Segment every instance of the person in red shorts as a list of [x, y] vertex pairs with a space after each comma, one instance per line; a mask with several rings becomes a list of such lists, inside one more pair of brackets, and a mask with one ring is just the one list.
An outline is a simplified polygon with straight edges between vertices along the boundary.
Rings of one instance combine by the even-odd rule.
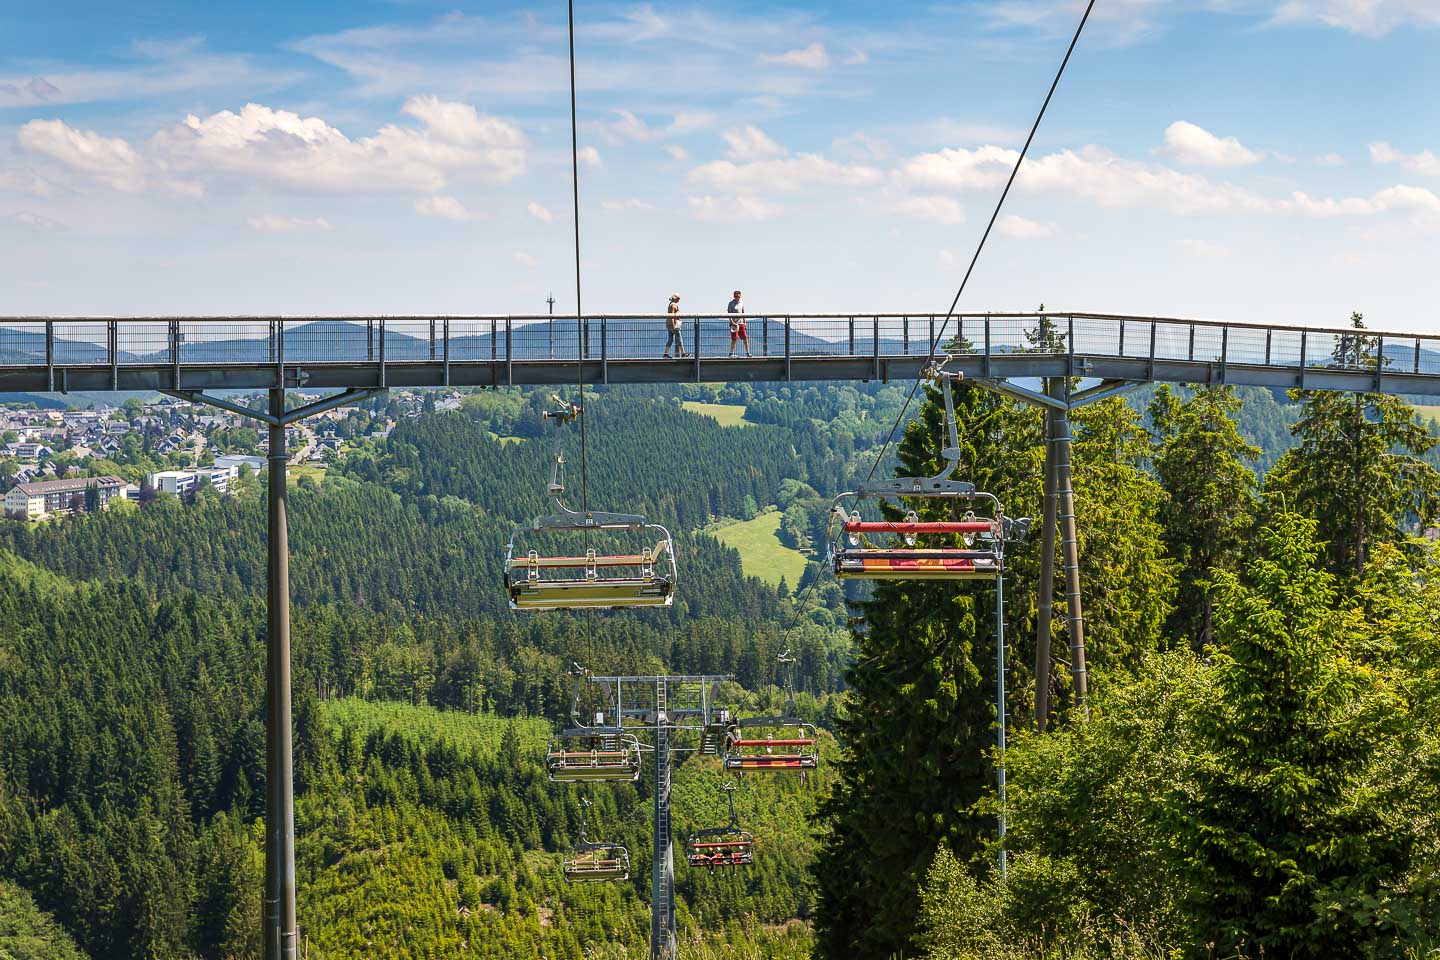
[[727, 312], [732, 315], [729, 325], [731, 341], [729, 356], [734, 357], [738, 340], [744, 343], [747, 357], [752, 356], [749, 345], [745, 317], [745, 311], [740, 290], [735, 290], [732, 301], [728, 304]]

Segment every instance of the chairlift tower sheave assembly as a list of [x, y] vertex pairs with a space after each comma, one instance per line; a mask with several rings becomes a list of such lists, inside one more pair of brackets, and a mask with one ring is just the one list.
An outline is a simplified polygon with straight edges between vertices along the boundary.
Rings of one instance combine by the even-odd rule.
[[[610, 751], [611, 756], [602, 762], [607, 772], [589, 778], [567, 776], [574, 769], [565, 755], [565, 743], [553, 743], [546, 759], [552, 780], [633, 780], [639, 777], [638, 756], [640, 735], [648, 737], [654, 772], [651, 890], [652, 906], [650, 953], [652, 960], [670, 960], [676, 953], [673, 827], [671, 817], [672, 754], [688, 752], [714, 753], [731, 718], [729, 712], [716, 704], [720, 684], [734, 678], [722, 675], [669, 676], [659, 675], [595, 676], [576, 665], [573, 719], [577, 725], [561, 733], [560, 739], [612, 738], [616, 744], [635, 743], [635, 765], [631, 774], [629, 746]], [[582, 714], [582, 701], [601, 708]], [[579, 765], [588, 763], [580, 750]], [[586, 687], [597, 692], [586, 699]]]

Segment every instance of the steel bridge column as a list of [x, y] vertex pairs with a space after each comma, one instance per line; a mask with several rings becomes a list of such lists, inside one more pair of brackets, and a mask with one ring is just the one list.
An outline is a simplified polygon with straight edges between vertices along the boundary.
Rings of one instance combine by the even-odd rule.
[[[1050, 706], [1052, 621], [1055, 571], [1055, 550], [1057, 535], [1057, 455], [1055, 438], [1058, 431], [1056, 411], [1049, 407], [1043, 407], [1043, 426], [1045, 442], [1043, 513], [1042, 517], [1035, 667], [1035, 718], [1038, 730], [1043, 731], [1047, 728]], [[1046, 381], [1047, 393], [1053, 391], [1054, 381]]]
[[287, 511], [286, 506], [286, 448], [283, 389], [270, 389], [270, 413], [275, 421], [269, 426], [268, 527], [268, 583], [266, 735], [265, 960], [297, 960], [297, 933], [293, 790]]
[[1058, 519], [1063, 558], [1071, 658], [1070, 670], [1072, 675], [1076, 705], [1083, 714], [1087, 711], [1088, 681], [1085, 659], [1083, 609], [1082, 605], [1071, 464], [1071, 434], [1068, 410], [1055, 410], [1056, 433], [1055, 438]]
[[654, 839], [652, 859], [652, 893], [651, 960], [672, 960], [676, 951], [676, 931], [674, 898], [673, 847], [671, 836], [671, 796], [670, 728], [662, 716], [658, 719], [654, 734], [654, 763], [655, 785], [654, 812]]

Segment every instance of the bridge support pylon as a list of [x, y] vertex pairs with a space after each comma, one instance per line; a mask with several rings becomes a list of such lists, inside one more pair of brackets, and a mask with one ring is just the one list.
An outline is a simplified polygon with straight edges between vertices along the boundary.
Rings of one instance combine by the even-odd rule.
[[287, 487], [286, 427], [306, 417], [380, 393], [380, 389], [350, 389], [287, 412], [283, 386], [268, 390], [268, 413], [249, 409], [232, 401], [189, 390], [166, 390], [160, 392], [260, 421], [268, 427], [267, 512], [266, 736], [265, 878], [263, 913], [264, 960], [298, 960], [294, 812], [293, 745]]
[[1040, 407], [1044, 413], [1045, 463], [1035, 669], [1035, 717], [1038, 730], [1047, 729], [1050, 710], [1051, 652], [1056, 551], [1058, 541], [1065, 582], [1066, 620], [1070, 642], [1070, 668], [1075, 705], [1083, 715], [1088, 711], [1088, 674], [1085, 657], [1084, 621], [1072, 474], [1070, 413], [1075, 409], [1138, 389], [1148, 381], [1105, 380], [1096, 385], [1072, 394], [1071, 378], [1047, 378], [1042, 393], [1000, 378], [977, 378], [970, 382], [1024, 403]]

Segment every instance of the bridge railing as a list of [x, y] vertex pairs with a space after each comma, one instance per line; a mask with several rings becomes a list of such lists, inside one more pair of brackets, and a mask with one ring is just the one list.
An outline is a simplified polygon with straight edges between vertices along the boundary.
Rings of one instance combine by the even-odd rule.
[[[0, 318], [0, 368], [265, 365], [269, 364], [512, 363], [547, 361], [660, 359], [666, 340], [666, 315], [610, 314], [578, 318], [566, 316], [309, 317]], [[941, 314], [752, 314], [744, 317], [751, 356], [771, 358], [885, 358], [926, 356], [938, 336], [940, 353], [1005, 356], [1021, 352], [1310, 370], [1374, 368], [1388, 374], [1440, 375], [1440, 336], [1226, 323], [1165, 318], [1084, 314], [965, 314], [946, 320]], [[701, 360], [727, 357], [731, 349], [731, 315], [681, 315], [680, 320], [685, 352]]]

